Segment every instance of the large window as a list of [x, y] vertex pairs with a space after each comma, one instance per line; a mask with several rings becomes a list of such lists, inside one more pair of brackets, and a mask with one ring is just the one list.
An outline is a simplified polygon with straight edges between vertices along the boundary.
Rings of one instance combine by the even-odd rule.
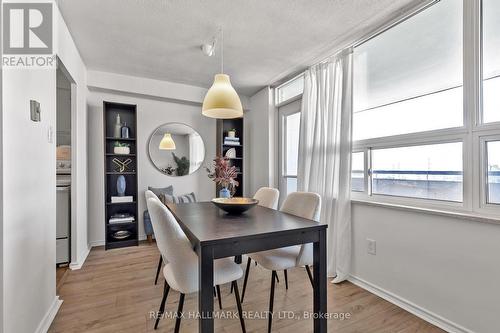
[[462, 3], [457, 0], [443, 0], [394, 27], [355, 48], [354, 55], [354, 139], [358, 140], [463, 126], [463, 99], [462, 84], [463, 80], [462, 43]]
[[[354, 199], [385, 202], [424, 207], [453, 209], [500, 215], [500, 0], [441, 0], [430, 5], [414, 15], [354, 48], [353, 117], [352, 195]], [[481, 25], [482, 39], [474, 38]], [[479, 72], [483, 80], [476, 80]]]
[[285, 198], [290, 193], [297, 191], [298, 146], [299, 144], [300, 118], [300, 101], [296, 101], [279, 108], [279, 112], [280, 122], [279, 126], [280, 138], [280, 186], [281, 197]]
[[496, 0], [483, 0], [482, 6], [483, 10], [482, 14], [483, 20], [483, 64], [482, 68], [483, 86], [483, 121], [486, 123], [500, 121], [500, 56], [500, 1]]

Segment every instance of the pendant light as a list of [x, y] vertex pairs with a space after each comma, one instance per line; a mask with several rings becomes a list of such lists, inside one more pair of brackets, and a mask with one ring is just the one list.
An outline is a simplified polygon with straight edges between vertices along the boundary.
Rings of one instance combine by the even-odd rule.
[[170, 133], [165, 133], [161, 141], [160, 140], [159, 149], [162, 150], [175, 150], [176, 148], [176, 146], [174, 141]]
[[243, 113], [242, 105], [239, 97], [235, 90], [232, 86], [228, 75], [224, 74], [223, 59], [223, 31], [221, 27], [221, 73], [215, 75], [213, 84], [208, 91], [204, 99], [202, 107], [202, 114], [210, 118], [227, 119], [242, 117]]

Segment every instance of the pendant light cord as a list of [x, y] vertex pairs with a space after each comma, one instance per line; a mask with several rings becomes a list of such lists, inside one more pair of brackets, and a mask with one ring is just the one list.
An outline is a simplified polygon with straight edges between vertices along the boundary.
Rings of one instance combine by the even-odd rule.
[[224, 36], [223, 29], [221, 26], [220, 30], [221, 38], [221, 74], [225, 73], [224, 72]]

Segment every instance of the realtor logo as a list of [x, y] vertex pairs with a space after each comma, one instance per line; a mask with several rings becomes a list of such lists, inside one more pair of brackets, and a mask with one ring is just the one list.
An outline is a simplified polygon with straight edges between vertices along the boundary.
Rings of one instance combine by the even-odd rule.
[[2, 68], [28, 69], [37, 68], [44, 68], [51, 69], [55, 68], [57, 64], [55, 55], [53, 52], [53, 4], [49, 2], [25, 3], [8, 2], [3, 4], [3, 9], [2, 26], [3, 34], [2, 39], [3, 43]]
[[3, 50], [4, 54], [52, 54], [53, 48], [53, 40], [52, 7], [52, 3], [3, 3]]

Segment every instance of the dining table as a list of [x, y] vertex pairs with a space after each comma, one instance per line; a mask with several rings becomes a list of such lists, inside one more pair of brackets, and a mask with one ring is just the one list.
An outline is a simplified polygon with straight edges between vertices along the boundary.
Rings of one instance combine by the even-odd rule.
[[198, 255], [199, 268], [198, 272], [199, 276], [198, 315], [200, 333], [214, 333], [213, 274], [214, 259], [237, 256], [250, 253], [284, 247], [309, 243], [313, 243], [313, 333], [327, 333], [327, 302], [326, 241], [326, 233], [327, 225], [322, 223], [257, 205], [251, 209], [239, 215], [231, 215], [220, 209], [211, 202], [194, 202], [196, 203], [167, 204], [167, 206], [192, 244]]

